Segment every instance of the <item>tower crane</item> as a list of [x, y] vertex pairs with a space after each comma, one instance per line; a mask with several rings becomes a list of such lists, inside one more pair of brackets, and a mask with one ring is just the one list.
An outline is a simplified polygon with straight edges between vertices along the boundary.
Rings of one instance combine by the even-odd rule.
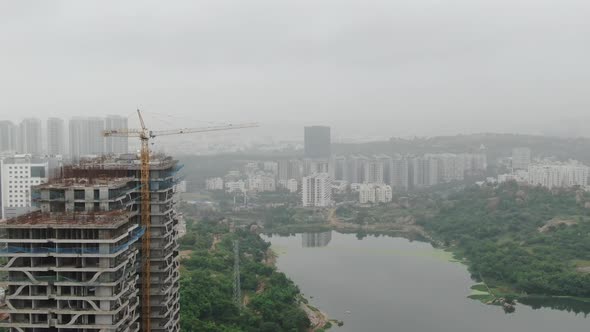
[[151, 277], [151, 263], [150, 258], [151, 240], [151, 214], [150, 191], [150, 158], [149, 141], [155, 137], [205, 132], [221, 131], [254, 127], [258, 127], [257, 123], [230, 124], [226, 125], [195, 128], [185, 128], [181, 129], [153, 131], [148, 129], [145, 124], [141, 111], [138, 108], [137, 113], [139, 118], [141, 129], [119, 129], [107, 130], [103, 132], [104, 137], [136, 137], [140, 139], [141, 143], [140, 155], [141, 167], [140, 175], [141, 209], [141, 224], [145, 231], [142, 240], [142, 328], [143, 332], [151, 332], [151, 305], [150, 301]]

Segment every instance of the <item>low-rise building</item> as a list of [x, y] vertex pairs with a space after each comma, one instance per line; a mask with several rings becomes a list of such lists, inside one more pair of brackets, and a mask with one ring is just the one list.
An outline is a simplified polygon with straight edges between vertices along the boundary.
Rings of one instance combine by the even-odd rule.
[[387, 203], [392, 201], [393, 195], [393, 191], [391, 186], [379, 183], [371, 183], [369, 184], [364, 184], [360, 185], [359, 192], [359, 201], [361, 204], [378, 203]]
[[219, 177], [214, 177], [216, 178], [211, 178], [206, 180], [206, 189], [211, 191], [218, 190], [223, 190], [224, 186], [224, 181], [223, 179]]
[[226, 191], [231, 193], [234, 192], [246, 192], [246, 184], [243, 180], [240, 180], [236, 181], [230, 181], [225, 183], [225, 187]]
[[276, 185], [274, 177], [263, 175], [255, 175], [248, 178], [248, 189], [252, 191], [261, 192], [269, 192], [276, 191]]

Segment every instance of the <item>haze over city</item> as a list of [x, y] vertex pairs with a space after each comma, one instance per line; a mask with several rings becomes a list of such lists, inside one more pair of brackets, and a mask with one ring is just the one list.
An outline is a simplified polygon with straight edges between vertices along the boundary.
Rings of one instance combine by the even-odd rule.
[[590, 2], [579, 0], [202, 0], [194, 1], [0, 0], [0, 322], [0, 332], [524, 332], [588, 332], [590, 317], [590, 59]]
[[235, 122], [256, 120], [265, 125], [257, 133], [276, 136], [298, 136], [302, 125], [319, 123], [332, 126], [335, 137], [377, 136], [422, 136], [482, 132], [509, 132], [574, 136], [587, 135], [579, 123], [588, 122], [588, 68], [590, 24], [587, 19], [590, 7], [587, 1], [511, 0], [487, 1], [301, 1], [283, 2], [257, 1], [178, 1], [163, 7], [159, 1], [129, 1], [106, 5], [104, 1], [3, 1], [0, 5], [0, 55], [1, 87], [0, 113], [3, 118], [16, 121], [23, 117], [46, 115], [68, 118], [77, 115], [133, 114], [135, 108], [178, 116], [180, 125], [200, 121]]

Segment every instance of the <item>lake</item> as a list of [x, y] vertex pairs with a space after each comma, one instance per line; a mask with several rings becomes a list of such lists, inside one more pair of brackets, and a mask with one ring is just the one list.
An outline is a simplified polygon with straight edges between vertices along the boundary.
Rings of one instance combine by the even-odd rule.
[[[452, 261], [449, 253], [433, 248], [430, 244], [401, 238], [368, 236], [359, 240], [355, 234], [343, 234], [336, 232], [298, 234], [289, 236], [263, 236], [278, 254], [277, 267], [295, 282], [312, 305], [327, 313], [330, 319], [342, 320], [345, 326], [333, 328], [329, 331], [344, 332], [395, 331], [400, 332], [496, 332], [500, 331], [533, 332], [586, 332], [590, 330], [590, 321], [584, 314], [551, 309], [543, 306], [560, 304], [534, 303], [530, 306], [519, 304], [513, 314], [505, 314], [501, 307], [486, 305], [466, 297], [471, 294], [470, 287], [474, 284], [465, 265]], [[588, 305], [584, 304], [586, 313]]]

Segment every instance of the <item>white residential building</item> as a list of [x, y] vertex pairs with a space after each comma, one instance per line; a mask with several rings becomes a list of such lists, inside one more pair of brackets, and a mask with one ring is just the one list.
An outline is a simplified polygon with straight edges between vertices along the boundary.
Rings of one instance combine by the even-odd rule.
[[393, 197], [393, 192], [391, 186], [383, 184], [382, 184], [375, 186], [375, 201], [378, 203], [387, 203], [392, 201]]
[[518, 170], [514, 172], [509, 174], [504, 174], [498, 175], [497, 182], [499, 183], [503, 183], [513, 181], [526, 184], [529, 180], [529, 176], [528, 171], [520, 170]]
[[377, 183], [369, 183], [360, 185], [359, 190], [359, 201], [361, 204], [376, 203], [387, 203], [392, 201], [393, 197], [393, 192], [391, 186], [383, 184]]
[[214, 177], [216, 178], [210, 178], [206, 180], [206, 189], [211, 191], [218, 190], [223, 190], [224, 186], [224, 182], [222, 178], [218, 177]]
[[276, 190], [276, 186], [275, 179], [272, 177], [264, 175], [256, 175], [248, 177], [248, 189], [252, 191], [263, 192], [271, 192]]
[[246, 183], [242, 180], [238, 180], [240, 181], [234, 181], [226, 182], [225, 184], [225, 188], [227, 192], [235, 192], [237, 191], [242, 192], [246, 192]]
[[332, 190], [331, 179], [328, 173], [317, 173], [303, 178], [302, 187], [302, 202], [304, 207], [326, 207], [332, 205]]
[[32, 207], [32, 194], [31, 187], [47, 182], [48, 178], [48, 162], [37, 162], [32, 159], [30, 155], [15, 155], [17, 156], [0, 160], [0, 184], [1, 218], [11, 218], [31, 211]]
[[528, 171], [528, 183], [531, 185], [538, 185], [549, 188], [564, 188], [576, 186], [580, 186], [584, 187], [588, 185], [588, 181], [589, 167], [577, 164], [570, 164], [568, 165], [530, 165]]
[[361, 184], [359, 188], [359, 202], [362, 204], [374, 203], [376, 199], [375, 196], [375, 188], [373, 184]]
[[296, 193], [299, 189], [299, 185], [297, 180], [293, 179], [289, 179], [287, 182], [286, 187], [291, 193]]
[[352, 183], [351, 182], [350, 187], [351, 192], [359, 192], [361, 188], [362, 184], [360, 183]]

